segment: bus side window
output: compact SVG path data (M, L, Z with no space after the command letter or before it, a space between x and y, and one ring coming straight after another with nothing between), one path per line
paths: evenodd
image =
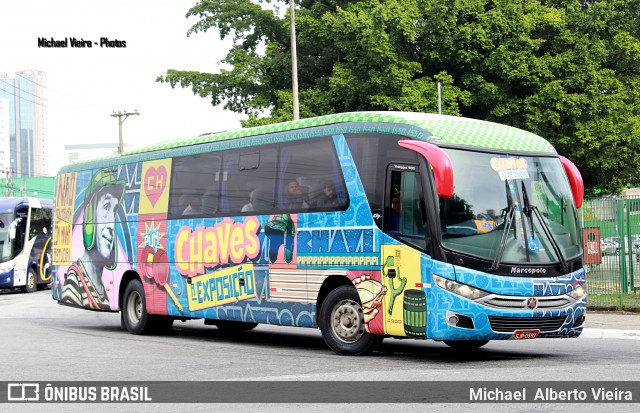
M277 204L280 211L294 213L312 210L319 211L335 211L343 209L348 205L348 196L341 168L335 152L335 146L329 137L311 141L283 143L280 151ZM336 199L331 202L319 203L325 184L330 190L330 196Z
M195 155L190 155L174 158L173 162L169 201L169 218L179 218L183 216L213 216L217 211L217 196L206 198L206 194L216 194L218 190L220 173L221 156L213 152Z
M256 215L273 213L273 198L278 158L277 145L269 145L258 148L241 149L225 152L224 157L221 187L221 212L225 215Z
M30 221L30 231L29 238L40 235L46 234L47 228L51 226L51 211L46 208L32 208L31 212Z

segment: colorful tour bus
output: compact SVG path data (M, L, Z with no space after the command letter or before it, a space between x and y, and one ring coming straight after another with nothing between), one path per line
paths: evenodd
M43 288L51 282L51 252L50 248L53 204L51 200L28 197L9 197L0 199L0 289L4 289L20 287L23 292L33 292L40 288Z
M359 112L333 115L219 133L166 143L98 160L64 166L57 177L53 239L53 298L62 304L93 310L120 311L123 325L134 335L168 330L175 320L200 319L223 330L248 330L260 323L319 328L328 346L338 354L365 354L386 336L438 340L457 348L477 348L492 340L580 336L585 319L586 297L580 231L576 211L583 201L583 181L576 167L538 135L495 123L441 115L395 112Z

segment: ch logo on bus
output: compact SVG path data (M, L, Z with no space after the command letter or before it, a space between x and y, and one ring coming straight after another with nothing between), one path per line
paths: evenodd
M538 303L536 298L531 297L527 300L526 304L527 308L531 309L535 309L536 308Z

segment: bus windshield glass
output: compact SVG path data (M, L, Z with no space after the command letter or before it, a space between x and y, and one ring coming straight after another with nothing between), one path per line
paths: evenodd
M559 158L549 157L482 153L459 150L445 149L452 161L454 172L454 196L448 199L440 198L440 214L443 244L446 249L485 259L493 263L494 270L499 264L525 264L530 263L539 265L560 263L566 267L565 260L574 258L581 253L577 215L570 187Z
M13 213L0 213L0 262L4 262L10 260L13 256L13 250L12 241L10 235L10 229L15 216Z

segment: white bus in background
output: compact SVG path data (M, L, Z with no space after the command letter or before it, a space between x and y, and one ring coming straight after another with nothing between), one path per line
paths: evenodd
M48 285L51 279L50 256L50 249L52 214L53 202L49 200L29 197L9 197L0 199L0 289L4 289L20 287L23 292L33 292Z

